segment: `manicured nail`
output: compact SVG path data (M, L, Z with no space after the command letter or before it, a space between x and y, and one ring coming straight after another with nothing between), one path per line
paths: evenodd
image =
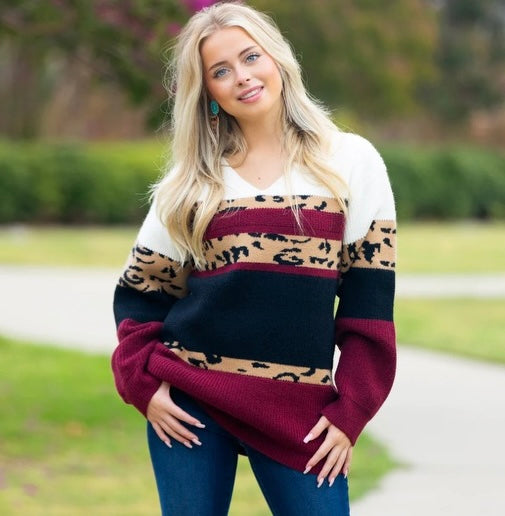
M188 441L184 441L183 443L186 447L191 448L192 448L192 446Z
M318 482L317 487L320 488L324 481L323 477L322 479L319 479Z
M165 441L164 441L166 445L170 448L172 448L172 447L171 443L167 440Z
M348 471L347 468L344 472L344 478L346 478L346 480L348 475Z
M335 478L331 478L330 480L329 478L329 486L331 487L333 485Z
M309 433L303 440L304 443L307 443L313 439L313 434L311 433Z
M200 423L202 422L198 422L194 424L196 425L194 426L197 426L199 428L205 428L205 424Z
M303 473L305 474L309 472L311 470L312 466L307 466Z
M192 442L200 446L203 444L196 438L195 438L191 440L193 441Z

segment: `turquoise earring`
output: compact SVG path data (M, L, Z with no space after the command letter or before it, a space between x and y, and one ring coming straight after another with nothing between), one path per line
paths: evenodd
M219 105L215 100L211 100L210 105L210 109L212 116L217 116L219 112Z
M218 104L215 100L211 100L210 105L210 109L211 113L210 120L211 128L217 138L219 135L219 118L218 114L220 109Z

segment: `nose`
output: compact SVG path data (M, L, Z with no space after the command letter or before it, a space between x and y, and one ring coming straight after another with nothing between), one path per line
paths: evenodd
M238 65L236 71L236 76L237 84L241 85L249 81L251 77L250 76L250 72L247 67L242 66Z

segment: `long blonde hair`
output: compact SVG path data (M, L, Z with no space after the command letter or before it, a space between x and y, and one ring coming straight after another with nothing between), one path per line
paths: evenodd
M289 178L289 171L295 163L306 168L317 181L332 192L341 209L345 212L346 184L328 160L333 132L337 130L325 108L307 93L302 80L300 67L288 42L282 35L275 23L269 16L246 5L228 2L215 4L196 13L182 29L172 48L172 55L167 67L165 85L173 104L170 128L172 134L171 153L165 168L165 176L151 187L151 199L156 198L159 218L164 222L178 252L181 262L191 258L196 269L203 270L205 262L203 239L207 227L224 196L222 161L224 157L247 152L247 145L236 119L221 110L219 117L218 137L211 127L209 111L209 99L204 85L200 47L205 38L223 28L239 27L246 31L276 62L282 78L283 122L283 148L287 157L284 173ZM300 226L299 207L290 194L289 199L291 208ZM207 192L195 210L196 204L206 184Z

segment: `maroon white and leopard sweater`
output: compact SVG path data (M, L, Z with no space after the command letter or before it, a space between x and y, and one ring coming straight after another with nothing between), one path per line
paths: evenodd
M330 191L316 182L307 170L295 166L289 177L301 211L302 231L297 225L288 203L286 179L282 177L265 189L253 187L223 161L226 193L204 235L206 270L195 270L190 259L181 263L164 225L159 221L153 204L140 230L115 292L114 307L119 343L112 356L112 366L119 395L145 415L149 401L163 380L188 393L220 424L238 438L277 461L301 471L322 442L324 435L306 445L302 440L322 414L345 433L353 444L389 394L397 368L393 310L396 245L395 204L386 168L377 150L365 139L353 134L336 132L332 157L334 166L349 185L348 214L344 217ZM319 473L321 463L310 472Z

